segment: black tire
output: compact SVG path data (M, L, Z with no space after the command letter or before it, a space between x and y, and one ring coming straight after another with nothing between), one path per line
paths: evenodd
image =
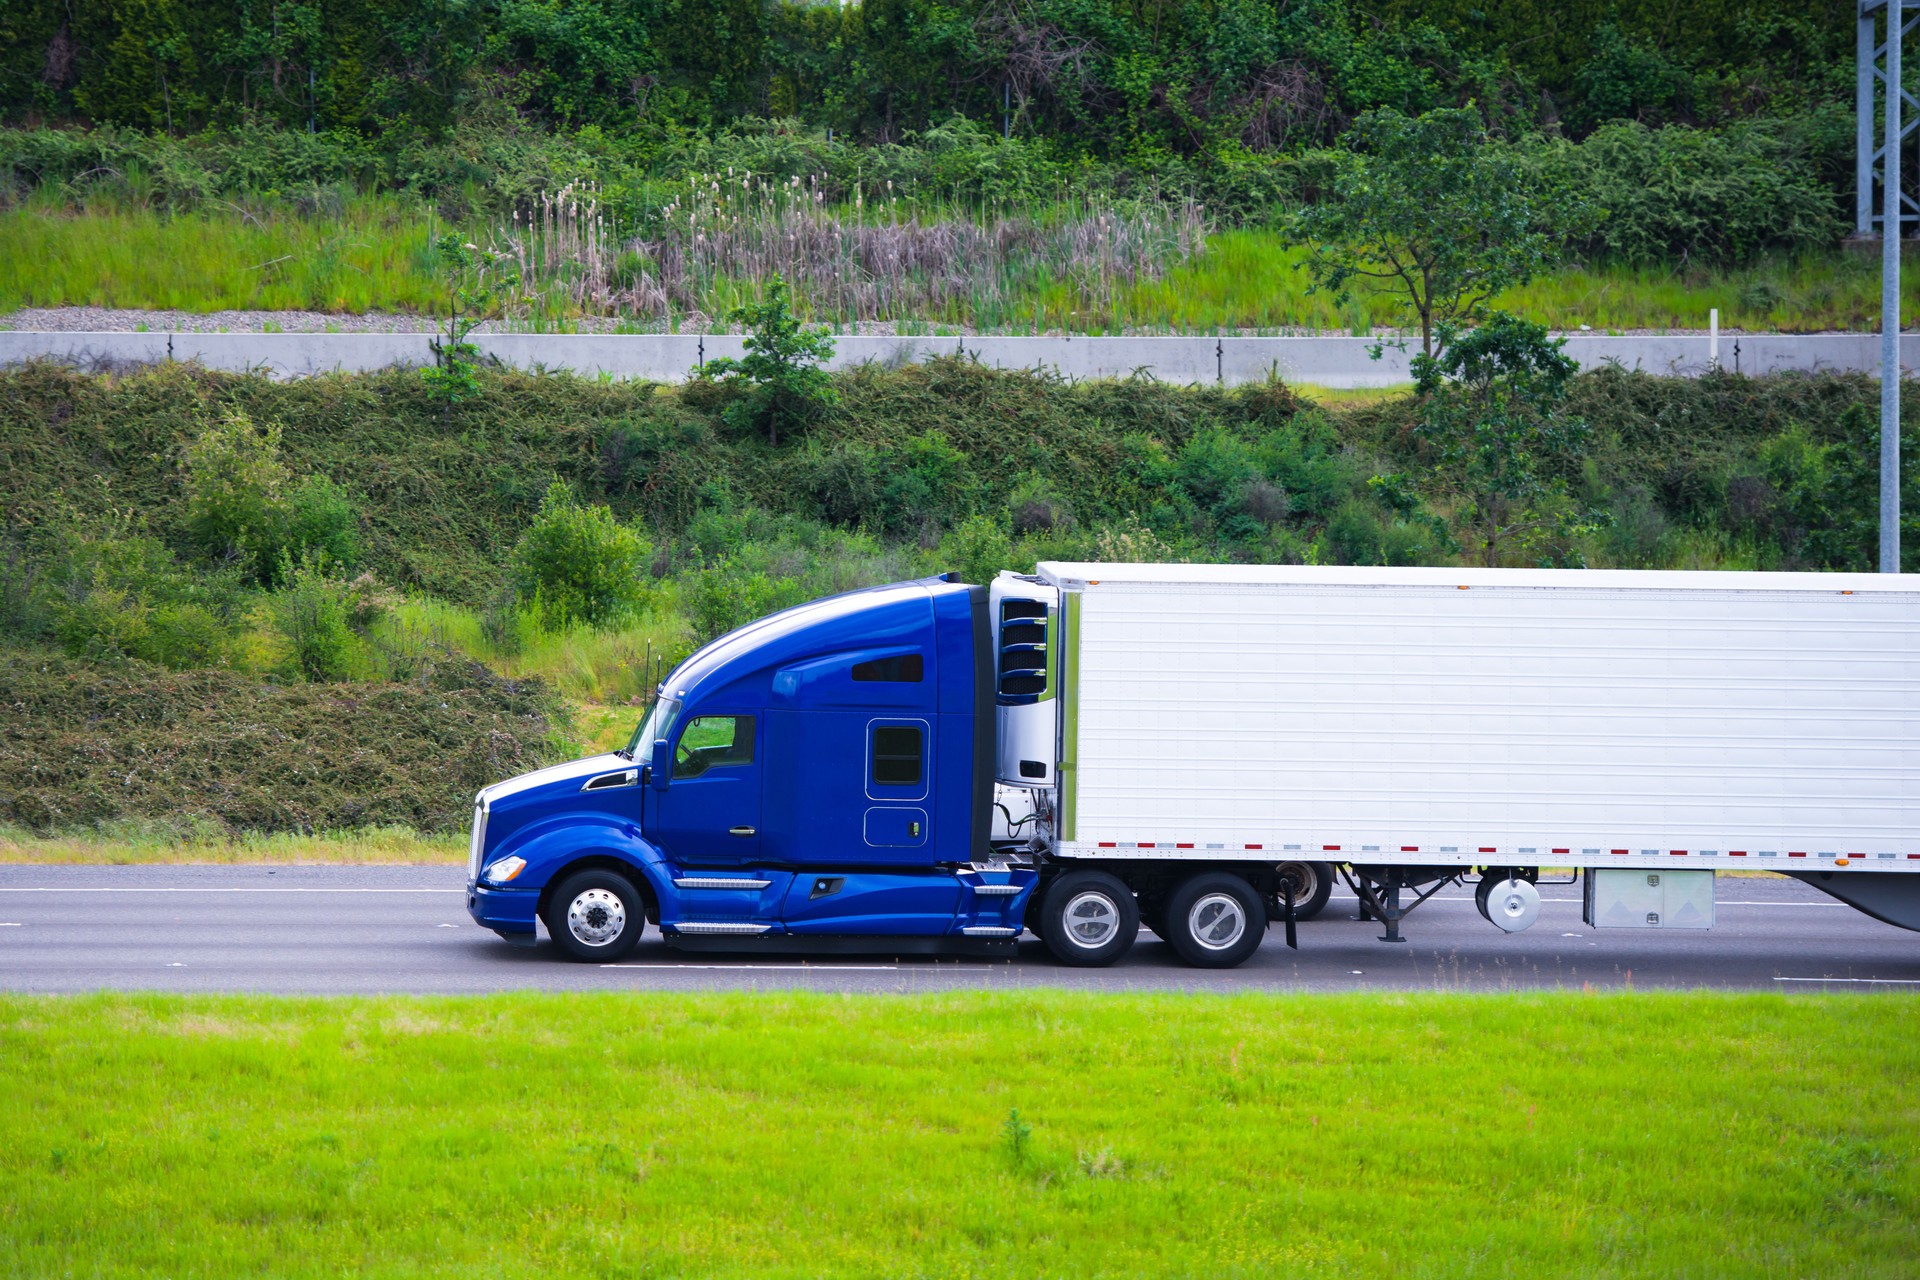
M1044 915L1046 894L1050 884L1044 883L1034 891L1025 907L1022 920L1024 927L1038 939L1044 940Z
M550 935L562 952L575 961L608 963L629 955L643 934L646 920L644 899L631 881L620 873L600 868L590 868L568 876L551 891L544 914Z
M1311 920L1323 911L1330 899L1335 879L1333 868L1329 863L1304 861L1281 863L1278 874L1293 881L1296 886L1294 912L1296 921ZM1273 919L1284 919L1284 902L1276 890L1272 904Z
M1265 899L1247 881L1231 873L1215 871L1197 874L1177 887L1167 901L1168 932L1165 939L1188 964L1203 968L1230 968L1245 962L1260 946L1268 923Z
M1133 945L1139 930L1139 911L1134 895L1123 882L1108 873L1082 870L1066 873L1049 886L1042 908L1040 935L1053 955L1064 964L1079 967L1098 967L1112 964Z

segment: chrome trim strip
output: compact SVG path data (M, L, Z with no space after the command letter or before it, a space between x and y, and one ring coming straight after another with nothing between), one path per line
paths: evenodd
M962 928L961 932L964 936L977 937L1011 937L1016 935L1021 931L1017 928L998 926L968 926Z
M738 877L681 877L672 881L678 889L738 890L763 889L770 885L771 881L767 879Z
M580 791L620 789L637 785L640 776L636 767L596 775L588 779L581 787ZM611 783L607 779L619 779Z
M1024 886L1009 884L982 884L973 886L974 891L977 896L1015 896L1021 892Z
M768 924L760 924L740 922L681 922L676 927L678 932L688 934L755 935L767 932L772 926Z

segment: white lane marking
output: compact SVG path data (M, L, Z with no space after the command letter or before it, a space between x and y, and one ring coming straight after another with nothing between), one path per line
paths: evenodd
M1808 902L1716 899L1716 906L1726 906L1731 905L1794 908L1838 908L1848 905L1840 902ZM1473 897L1446 895L1434 897L1432 901L1474 902ZM1541 898L1542 903L1582 903L1583 899ZM1357 904L1357 899L1349 897L1334 900Z
M1920 979L1833 978L1805 977L1781 977L1777 976L1772 979L1777 982L1838 983L1870 984L1881 985L1920 985Z
M143 887L129 886L18 886L0 885L0 892L83 893L241 893L286 894L314 893L325 894L424 894L465 893L466 889L412 888L345 888L216 886L202 887L168 886Z
M23 927L22 922L0 922L0 927Z
M167 967L186 967L183 962L170 962Z
M441 923L436 927L443 928L458 928L458 925L449 923Z

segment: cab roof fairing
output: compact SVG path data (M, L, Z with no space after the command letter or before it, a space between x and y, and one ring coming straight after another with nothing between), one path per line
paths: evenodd
M896 639L924 639L934 619L934 600L949 594L965 595L969 587L937 577L850 591L800 604L767 616L721 636L697 650L668 676L659 689L660 696L680 699L684 708L695 706L710 695L760 675L769 681L775 668L841 651L890 644Z

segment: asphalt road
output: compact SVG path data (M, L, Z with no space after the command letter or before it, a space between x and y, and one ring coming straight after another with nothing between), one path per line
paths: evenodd
M1718 988L1761 990L1920 991L1920 934L1882 924L1793 881L1723 878L1717 883L1717 927L1704 933L1590 929L1581 923L1577 887L1545 885L1542 919L1528 932L1506 936L1478 916L1469 889L1449 888L1404 921L1405 945L1382 944L1379 925L1356 920L1353 898L1338 894L1321 919L1299 926L1300 950L1289 950L1277 925L1253 959L1237 970L1207 973L1186 968L1150 933L1112 969L1080 970L1060 966L1029 936L1017 959L833 958L691 954L668 951L653 930L625 963L609 966L568 964L544 938L535 950L515 949L468 920L459 867L0 867L0 989L24 992L119 990L299 993L455 993L512 990L674 990L794 988L834 991L905 992L1037 987L1100 990L1500 991L1525 989Z

